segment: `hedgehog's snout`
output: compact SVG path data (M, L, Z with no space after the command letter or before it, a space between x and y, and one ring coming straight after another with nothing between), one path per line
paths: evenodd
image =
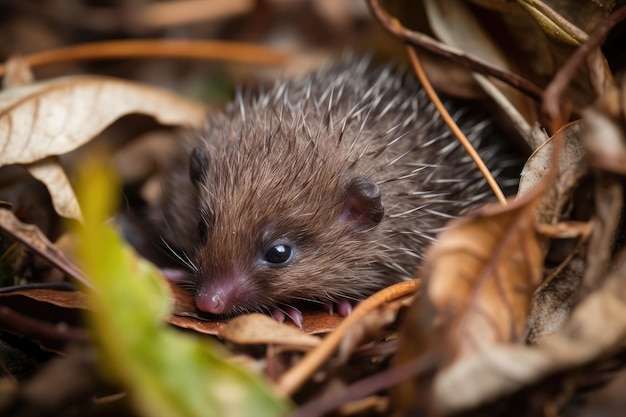
M246 305L249 292L249 282L245 276L241 274L222 274L218 276L208 277L201 277L194 299L196 306L200 311L217 315L227 315L233 313L238 305Z

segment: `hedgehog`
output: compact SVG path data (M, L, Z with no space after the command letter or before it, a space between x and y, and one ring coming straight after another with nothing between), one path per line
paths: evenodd
M167 277L192 293L198 312L215 318L256 311L266 312L282 322L287 317L300 326L302 306L313 303L347 316L356 303L383 287L414 277L427 249L450 220L494 198L484 178L442 119L413 74L374 64L368 59L346 58L298 80L282 80L258 95L241 93L223 110L208 114L208 128L187 139L170 161L162 176L163 200L150 214L163 246L177 263ZM517 179L509 173L515 159L503 140L494 122L471 105L446 99L445 103L453 117L505 189L513 190Z

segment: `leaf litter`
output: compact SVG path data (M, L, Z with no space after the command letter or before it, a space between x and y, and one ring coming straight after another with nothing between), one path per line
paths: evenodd
M382 22L388 31L410 43L426 42L431 53L439 52L468 76L444 81L447 92L456 81L463 96L488 95L502 108L502 117L511 121L512 134L534 151L523 170L518 198L504 206L486 206L452 223L430 250L419 278L400 291L389 288L367 300L346 320L321 314L305 315L303 331L255 314L226 322L207 322L194 315L189 294L161 285L158 276L119 244L112 232L89 219L82 230L81 269L46 238L4 208L0 210L3 253L12 237L69 277L74 284L43 283L43 288L19 284L0 293L0 327L4 333L43 343L43 351L64 353L65 359L44 360L33 378L1 385L0 412L15 407L19 398L28 398L28 413L47 399L33 393L32 386L47 383L64 368L68 370L62 390L55 391L55 405L61 413L64 401L81 391L83 407L95 393L114 405L121 401L100 391L96 382L104 374L132 405L138 415L238 415L285 415L289 396L297 405L292 415L322 415L337 407L345 414L447 415L472 412L484 415L537 415L547 409L581 416L594 412L575 401L595 374L618 359L626 336L623 238L622 223L625 149L626 87L614 78L603 57L590 47L575 67L556 73L587 41L599 46L605 40L592 29L611 25L612 2L585 2L582 6L567 2L491 2L425 2L426 15L439 40L405 27L391 16ZM96 179L79 196L89 195L80 209L61 157L89 143L107 126L129 113L147 113L163 125L203 125L205 107L175 94L120 79L83 75L36 81L19 61L9 61L4 91L0 93L0 165L22 164L47 186L58 214L82 220L107 207L111 198L94 193ZM102 373L87 372L80 387L71 388L71 381L80 381L78 369L96 369L93 347ZM161 326L165 321L199 335L192 341L184 333ZM75 316L90 316L89 340ZM230 355L244 355L245 370L225 359ZM532 91L545 88L544 114ZM468 43L467 28L481 28L481 36ZM494 36L493 19L497 20L508 36ZM372 0L369 7L379 19L386 12ZM10 380L12 363L2 360L2 374ZM86 289L97 276L98 292ZM506 42L514 42L517 56L512 56ZM397 297L415 297L411 307ZM412 14L408 5L400 2L398 7ZM467 57L480 57L466 68ZM420 54L430 65L437 61Z

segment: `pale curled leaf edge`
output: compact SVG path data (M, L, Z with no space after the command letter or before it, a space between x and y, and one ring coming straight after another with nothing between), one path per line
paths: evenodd
M81 210L75 193L68 179L62 166L56 157L52 156L30 164L24 165L32 176L42 182L48 189L55 210L60 216L75 219L82 222L83 218Z
M437 378L434 391L436 404L443 413L451 413L469 409L499 398L536 383L551 375L568 370L574 370L608 354L619 348L626 336L626 265L623 261L621 266L612 272L603 287L598 291L588 296L573 312L565 326L556 333L545 337L538 346L529 346L518 344L500 345L473 357L471 361L466 361L455 364L443 371ZM480 381L480 384L468 384L467 380ZM597 325L598 320L602 322L602 326Z
M85 117L85 122L71 119L77 127L71 127L79 132L66 131L50 133L45 127L38 128L44 137L49 137L55 139L32 148L23 142L31 138L22 138L12 141L11 132L4 132L0 145L0 165L35 162L48 156L65 154L85 144L115 121L128 114L143 114L151 116L164 125L179 125L200 128L206 125L206 110L204 105L176 94L170 91L149 85L103 76L68 76L38 83L8 89L0 93L0 126L4 125L9 130L13 124L12 119L15 112L37 103L37 101L52 97L56 94L85 94L84 90L91 89L88 93L93 97L89 102L95 107L99 100L102 100L102 91L107 88L112 97L118 97L119 92L124 90L123 102L128 108L124 110L109 107L103 111L104 117L99 126L85 128L84 124L93 123L94 113L88 113ZM89 130L88 137L79 137L80 130ZM129 104L128 96L131 92L135 101ZM43 109L37 108L35 115L44 114ZM18 152L7 152L13 147L18 148ZM32 115L33 111L26 108L27 115ZM54 105L58 113L58 103L54 102ZM63 115L70 119L76 115ZM77 83L86 83L76 87ZM80 103L81 108L87 104ZM33 117L33 123L38 122Z

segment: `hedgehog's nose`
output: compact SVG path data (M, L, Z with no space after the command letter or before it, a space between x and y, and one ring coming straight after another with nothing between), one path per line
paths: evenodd
M226 304L220 294L198 294L195 298L195 302L198 309L205 312L213 314L223 314L226 309Z
M200 311L216 315L226 315L232 313L236 306L246 305L250 291L249 280L247 275L232 273L226 274L214 274L209 277L200 277L195 296L195 302L196 306Z

